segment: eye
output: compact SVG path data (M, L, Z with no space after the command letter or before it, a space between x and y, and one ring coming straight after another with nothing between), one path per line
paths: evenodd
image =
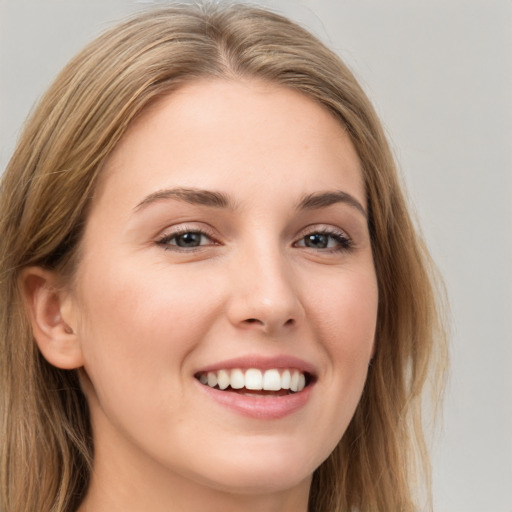
M310 232L304 236L294 244L297 247L304 247L317 250L322 250L334 252L348 250L352 248L352 240L341 231L320 230L318 231Z
M173 249L177 250L184 249L193 249L208 245L214 244L212 238L202 231L192 230L186 230L165 235L157 241L157 244L163 246L167 249Z

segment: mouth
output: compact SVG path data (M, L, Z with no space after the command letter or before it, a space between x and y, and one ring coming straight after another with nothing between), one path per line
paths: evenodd
M263 370L256 368L251 368L245 369L236 368L232 369L221 369L213 371L198 372L194 377L203 385L218 390L247 396L264 398L267 397L275 397L293 395L301 392L312 383L314 379L312 375L294 368L274 368Z

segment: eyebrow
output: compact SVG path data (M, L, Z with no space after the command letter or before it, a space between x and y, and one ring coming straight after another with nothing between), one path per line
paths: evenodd
M356 209L366 218L368 215L364 207L355 197L348 193L343 191L328 191L326 192L321 192L309 194L303 197L298 206L298 210L308 210L324 208L339 203L344 203Z
M228 196L220 192L206 190L195 188L174 188L170 189L163 189L150 194L141 201L135 208L136 212L158 201L169 199L175 199L196 205L200 205L217 208L226 208L235 209L234 203L230 200Z
M234 210L236 207L233 201L225 193L195 188L183 188L162 189L150 194L141 201L134 209L138 211L158 201L170 199L175 199L195 205L199 205L222 209L227 208ZM355 197L348 193L343 191L327 191L308 194L302 198L297 207L298 210L312 210L327 207L339 203L344 203L356 209L367 219L367 213L363 206Z

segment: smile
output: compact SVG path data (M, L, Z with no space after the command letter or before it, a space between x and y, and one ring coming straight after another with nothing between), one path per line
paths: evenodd
M279 369L273 368L265 370L261 370L256 368L251 368L244 370L237 368L233 369L222 369L214 371L202 372L198 373L195 377L204 385L218 390L227 391L232 391L251 396L267 396L286 395L301 392L308 384L310 379L308 374L292 368L288 369Z

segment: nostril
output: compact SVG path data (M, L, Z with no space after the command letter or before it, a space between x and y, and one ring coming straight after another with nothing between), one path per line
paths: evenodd
M266 322L257 318L247 318L242 322L246 325L257 325L262 327L266 329L273 329L272 325L270 322ZM293 327L296 323L295 319L291 318L287 319L282 325L284 327Z

